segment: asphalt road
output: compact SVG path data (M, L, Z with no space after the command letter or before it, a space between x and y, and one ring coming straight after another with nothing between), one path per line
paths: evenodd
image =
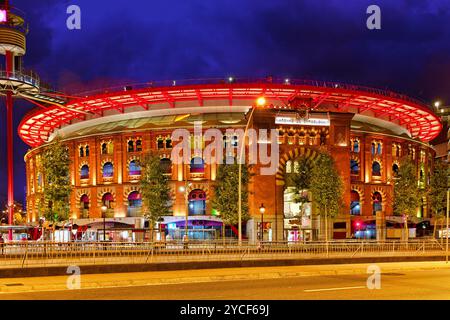
M2 292L0 299L23 299L44 300L48 299L67 300L131 299L186 300L256 300L263 299L274 300L281 299L285 300L314 299L395 299L450 299L450 269L438 270L404 271L386 273L381 276L381 289L369 290L366 285L368 274L344 275L327 275L270 279L207 282L201 283L186 283L120 287L58 291L24 292L11 294Z

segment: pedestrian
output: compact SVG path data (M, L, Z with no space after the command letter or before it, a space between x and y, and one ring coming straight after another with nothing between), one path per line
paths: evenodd
M4 235L0 235L0 240L1 254L4 255L4 248L5 242L3 236Z
M183 240L182 238L183 243L183 247L185 250L188 249L188 239L187 235L183 235Z

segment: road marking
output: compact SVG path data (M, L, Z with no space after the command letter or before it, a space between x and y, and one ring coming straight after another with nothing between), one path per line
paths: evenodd
M314 292L329 291L346 290L361 289L368 288L365 286L357 286L353 287L349 287L331 288L313 289L305 289L304 292Z

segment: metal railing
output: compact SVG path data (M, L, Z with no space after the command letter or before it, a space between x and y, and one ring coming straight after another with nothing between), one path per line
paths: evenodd
M399 93L389 90L381 89L355 84L344 83L336 81L313 80L305 79L289 79L269 78L234 78L230 79L220 78L196 79L170 80L154 81L150 81L143 83L125 84L104 88L100 88L83 92L76 93L75 96L83 97L100 94L111 93L119 91L127 90L164 87L188 86L195 85L217 85L221 84L225 85L248 84L271 84L301 86L310 86L320 88L331 88L370 93L392 98L398 99L420 105L434 111L432 107L428 103L421 99L411 97L405 94Z
M186 243L181 241L161 242L124 243L108 242L74 242L66 243L44 242L12 242L1 245L0 260L0 268L19 268L44 266L81 265L126 264L191 262L212 261L232 261L255 260L282 259L340 258L371 257L415 256L442 256L445 252L444 248L437 240L419 241L386 241L382 242L372 241L344 241L300 243L276 242L263 242L256 244L245 243L241 246L234 243L217 240L208 242Z
M15 81L28 84L37 88L41 87L40 86L40 79L38 75L31 71L16 71L8 72L4 70L0 70L0 79L5 79L11 81Z

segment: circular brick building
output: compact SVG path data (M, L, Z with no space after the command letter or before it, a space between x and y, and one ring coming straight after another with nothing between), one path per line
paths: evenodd
M297 161L302 155L314 160L320 150L327 150L334 158L345 186L342 210L333 223L333 238L347 238L364 233L364 237L386 237L386 231L374 231L392 217L393 183L402 156L408 156L416 163L419 186L424 189L428 183L435 153L428 142L438 135L441 129L441 123L430 107L421 102L400 94L361 86L312 81L276 80L271 78L263 80L223 80L156 83L91 93L78 97L71 97L63 107L58 105L29 112L19 126L19 136L32 147L25 157L27 173L27 211L30 222L39 221L39 196L45 189L40 157L46 145L59 134L69 147L72 162L70 171L73 190L70 201L71 217L80 225L97 223L102 216L101 207L106 204L108 221L129 225L135 228L144 226L142 201L139 182L141 173L139 161L149 151L160 153L162 170L170 178L173 216L163 218L166 232L178 238L185 226L187 210L188 224L194 238L216 238L221 231L221 220L211 205L218 165L206 163L200 154L192 153L191 163L174 164L170 158L177 141L171 141L174 129L186 129L193 133L195 123L201 123L201 130L218 129L224 133L224 145L236 143L235 136L226 135L226 129L244 129L247 125L253 129L277 130L278 157L275 173L268 175L255 174L250 183L249 209L251 218L246 224L244 236L251 240L258 237L260 217L259 208L262 202L266 209L264 215L264 240L295 240L320 238L320 222L310 204L300 208L293 200L292 188L287 181L289 174L295 173ZM431 217L425 197L416 212L419 219ZM209 143L193 139L191 145L204 149ZM260 97L265 97L264 103L257 103ZM270 145L271 141L267 140L258 143ZM367 227L363 230L357 230L362 224ZM256 164L254 171L263 165ZM237 231L234 225L229 232Z

